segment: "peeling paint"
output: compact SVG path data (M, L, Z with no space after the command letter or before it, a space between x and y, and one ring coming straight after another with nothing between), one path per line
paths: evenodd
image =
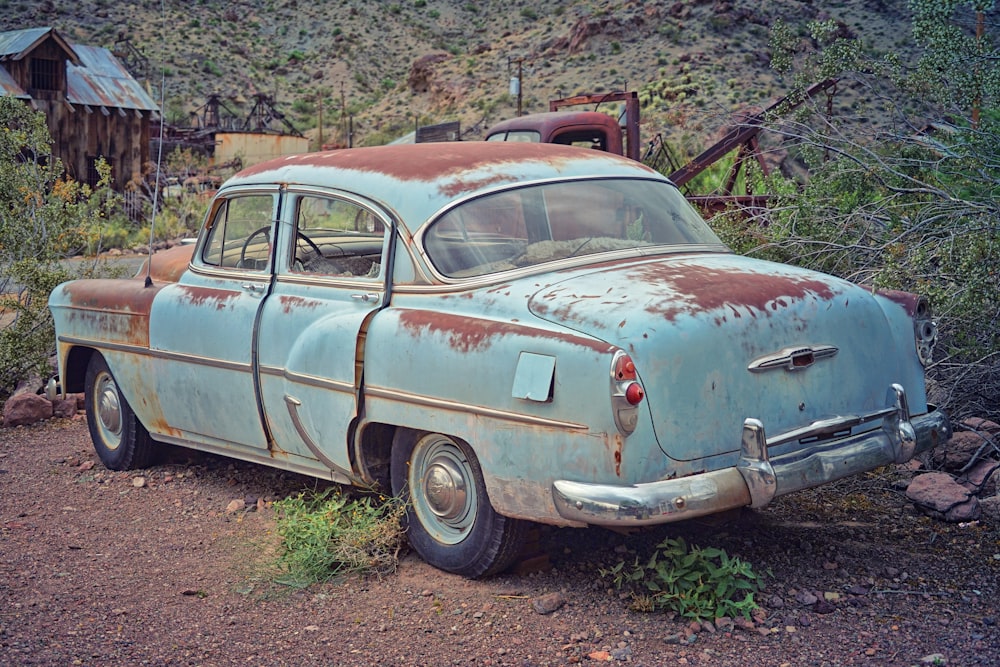
M458 315L419 310L402 310L399 315L401 326L416 337L425 333L448 336L450 347L463 353L484 351L506 336L521 335L536 339L543 338L559 341L590 349L600 353L607 353L617 349L613 345L597 340L559 331L532 328L515 323L479 319Z
M231 307L229 303L237 298L238 294L232 291L187 285L179 285L178 288L183 294L185 300L193 306L200 307L208 307L221 311Z

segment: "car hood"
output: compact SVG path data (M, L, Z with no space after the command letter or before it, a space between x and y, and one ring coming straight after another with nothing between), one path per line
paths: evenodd
M745 418L760 419L771 436L823 419L884 408L890 383L902 381L906 351L900 349L878 301L871 293L846 281L802 269L729 254L703 254L612 264L571 271L533 294L528 304L534 315L626 349L635 362L644 389L653 433L661 448L671 458L689 461L738 451Z

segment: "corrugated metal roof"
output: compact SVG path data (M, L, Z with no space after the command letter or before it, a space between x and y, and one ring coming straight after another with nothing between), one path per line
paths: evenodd
M0 95L5 96L11 96L30 100L30 96L23 90L3 67L0 67Z
M111 52L104 48L73 44L72 47L81 59L80 67L67 62L67 101L73 104L89 105L95 107L112 107L150 111L159 111L158 106Z
M26 51L47 35L54 29L47 27L9 31L0 33L0 59L6 59L11 56L17 59Z
M44 27L12 31L0 32L0 60L22 58L28 51L50 35L68 49L70 58L67 62L67 101L71 104L158 112L159 108L143 87L133 78L113 54L105 48L66 43L55 29ZM30 99L30 95L13 80L7 71L0 66L0 94Z

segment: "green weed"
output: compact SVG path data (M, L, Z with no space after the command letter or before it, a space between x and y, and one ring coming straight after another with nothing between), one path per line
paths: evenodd
M353 573L388 573L394 571L403 537L400 520L405 510L404 504L394 499L366 497L351 498L334 486L321 492L302 492L274 503L277 519L277 532L282 541L277 563L282 573L277 582L301 587L339 575Z
M758 607L753 597L758 589L758 577L747 562L730 556L722 549L690 546L681 538L666 538L654 548L652 555L643 563L638 556L630 566L622 560L609 569L600 569L601 576L611 580L616 589L626 591L631 595L633 609L640 611L669 610L687 618L699 620L741 616L748 619L752 611Z

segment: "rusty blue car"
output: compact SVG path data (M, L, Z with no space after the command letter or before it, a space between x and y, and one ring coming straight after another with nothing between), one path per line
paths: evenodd
M747 506L762 508L779 496L908 459L949 438L949 419L927 401L924 377L937 334L930 306L922 296L873 290L830 276L733 254L668 179L636 162L604 152L542 144L460 142L337 150L285 157L252 166L227 181L209 206L197 243L158 254L135 278L78 280L59 285L50 296L60 367L55 391L84 392L90 433L101 461L114 471L148 466L162 442L192 448L403 497L407 502L406 529L411 547L435 567L473 578L496 573L514 562L531 522L562 526L636 527L677 521Z

